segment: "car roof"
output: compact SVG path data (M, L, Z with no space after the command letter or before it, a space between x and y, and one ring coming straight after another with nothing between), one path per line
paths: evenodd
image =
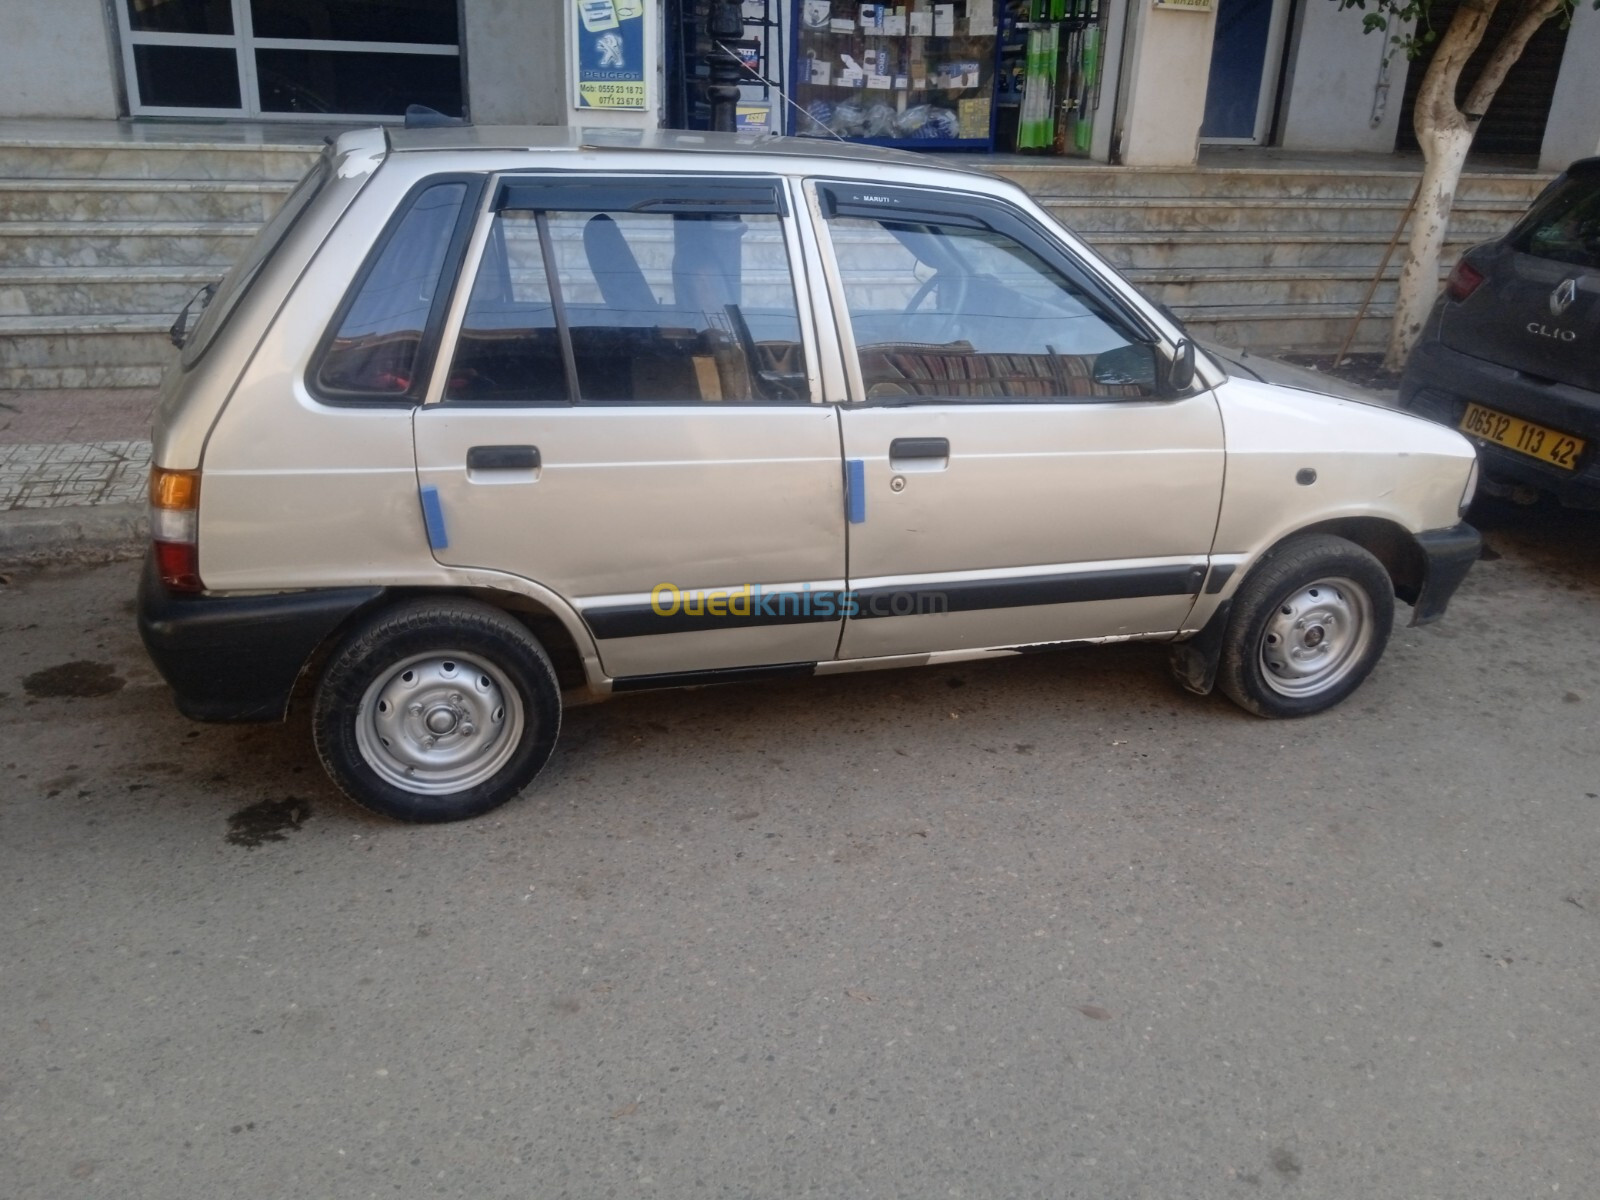
M763 133L734 134L667 130L640 130L611 127L477 126L386 129L390 151L397 153L441 151L527 151L535 153L613 151L623 154L632 151L686 155L755 155L774 160L771 169L783 169L778 160L831 160L868 168L873 165L936 168L991 180L995 177L977 167L913 153L822 138L781 137Z

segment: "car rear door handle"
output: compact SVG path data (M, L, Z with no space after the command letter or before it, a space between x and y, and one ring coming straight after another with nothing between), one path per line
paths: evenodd
M469 471L536 471L541 467L540 453L535 445L481 445L470 447L467 453L466 464Z
M948 438L897 438L891 442L889 454L891 470L898 472L909 471L931 471L944 469L948 464L950 450Z

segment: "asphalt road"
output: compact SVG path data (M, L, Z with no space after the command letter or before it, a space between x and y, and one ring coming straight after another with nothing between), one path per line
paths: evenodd
M322 778L305 727L199 727L177 717L130 629L133 565L13 576L0 595L0 1197L755 1197L1585 1197L1600 1183L1600 658L1600 521L1541 513L1491 521L1492 559L1479 564L1443 625L1399 632L1380 670L1351 702L1320 719L1273 724L1175 690L1158 649L1128 646L966 667L634 697L571 713L557 754L536 790L488 819L436 829L388 825L345 804Z

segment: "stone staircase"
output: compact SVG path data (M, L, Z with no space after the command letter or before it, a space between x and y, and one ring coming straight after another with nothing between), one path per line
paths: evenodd
M151 387L157 383L173 352L166 333L178 311L200 286L222 275L314 159L320 146L167 136L154 126L151 141L137 141L125 136L48 138L32 133L10 134L0 125L0 389Z
M155 385L172 354L166 330L195 289L220 276L315 158L322 130L278 138L234 127L111 126L95 136L56 137L0 124L0 389L147 387ZM1413 170L1363 168L1326 155L1329 166L1133 169L999 157L986 165L1019 182L1157 300L1169 305L1203 339L1249 348L1333 349L1340 345L1416 181ZM1446 269L1464 247L1504 231L1549 177L1501 170L1466 176L1446 247ZM1362 327L1358 347L1378 347L1386 332L1398 267L1392 264Z
M995 169L1028 189L1053 215L1080 234L1149 296L1171 307L1202 340L1251 349L1335 350L1342 344L1417 183L1418 170L1372 168L1328 154L1326 168L1259 166L1134 169L1071 164L997 163ZM1466 248L1505 232L1552 176L1531 171L1469 171L1462 180L1442 258L1441 277ZM1403 241L1386 270L1357 335L1355 349L1381 349L1392 317Z

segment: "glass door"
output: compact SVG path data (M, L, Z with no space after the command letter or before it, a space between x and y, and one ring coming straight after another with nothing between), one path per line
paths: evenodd
M400 118L410 104L421 104L453 117L464 115L457 0L117 0L117 12L132 115L267 117L287 120L324 117L379 120Z
M1263 144L1270 133L1285 35L1288 0L1217 0L1217 14L1201 138L1206 143Z

